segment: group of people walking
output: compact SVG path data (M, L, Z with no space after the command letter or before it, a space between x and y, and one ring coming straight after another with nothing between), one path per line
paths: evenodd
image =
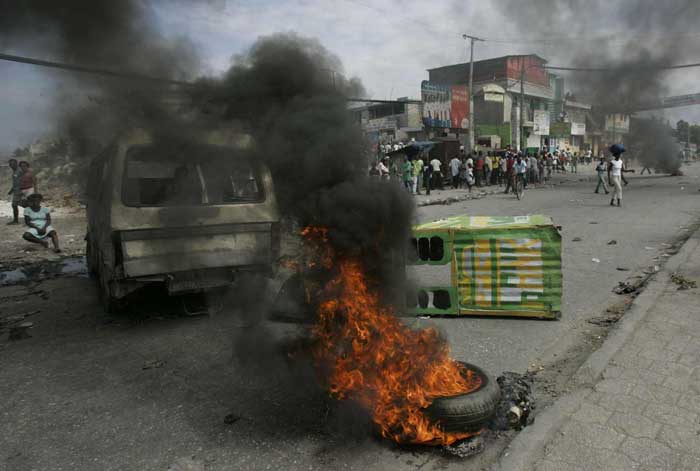
M552 173L577 173L579 163L588 164L593 162L592 152L589 150L581 154L567 150L543 151L533 153L507 151L475 151L467 155L462 150L445 165L437 158L430 159L427 152L420 153L411 159L406 155L390 160L388 156L381 160L371 169L370 174L386 179L402 181L407 191L415 195L422 194L422 189L428 196L433 189L444 189L444 182L448 181L453 189L467 188L470 192L474 186L478 187L496 185L505 186L505 193L511 192L515 179L521 179L524 187L531 185L543 184L551 178ZM601 186L607 195L612 187L613 194L610 205L621 206L622 196L622 184L628 185L623 173L635 171L625 168L621 155L625 151L623 145L615 144L609 149L614 158L608 162L602 156L595 168L598 176L598 180L595 193L599 193Z
M471 191L474 186L480 187L494 185L509 186L514 176L520 173L530 185L545 182L545 169L547 165L544 154L530 155L508 151L502 152L473 152L469 155L461 151L445 165L440 159L429 157L426 152L409 159L406 155L391 161L388 156L382 159L370 170L370 174L381 178L402 181L407 190L413 194L420 194L423 189L428 195L432 189L444 189L444 181L448 181L454 189L465 188Z

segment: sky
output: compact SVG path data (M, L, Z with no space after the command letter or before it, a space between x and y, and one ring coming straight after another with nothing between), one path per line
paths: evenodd
M621 34L613 25L602 21L587 28L585 37L547 36L547 28L533 28L532 33L519 34L511 19L504 16L503 0L435 0L431 2L411 0L164 0L144 0L153 6L161 31L168 36L188 36L197 46L203 58L204 74L217 74L228 68L235 56L244 52L258 37L278 32L293 31L303 36L314 37L341 59L347 76L359 76L371 98L394 99L401 97L420 98L420 82L427 78L427 68L468 61L468 42L461 37L465 33L486 39L475 44L475 60L511 54L535 53L549 60L551 65L570 65L569 44L585 45L590 38ZM0 152L7 152L18 146L25 145L53 130L53 94L70 82L63 72L49 72L32 66L0 62L0 103ZM685 69L667 74L673 95L700 92L697 79L700 69ZM680 118L700 123L700 106L666 110L665 115L673 124ZM19 44L15 49L1 52L30 55Z

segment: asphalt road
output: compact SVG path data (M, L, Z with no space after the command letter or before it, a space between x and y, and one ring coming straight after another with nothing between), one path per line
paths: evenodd
M492 195L486 198L443 206L437 205L420 208L417 214L421 223L458 214L505 216L543 214L551 217L562 229L563 298L561 320L554 322L534 320L469 318L428 320L444 329L450 340L455 357L479 364L495 374L505 370L524 372L530 365L553 360L554 355L560 356L573 346L573 331L587 328L586 319L597 316L617 297L610 292L618 283L650 266L658 265L669 243L700 215L700 164L684 165L685 177L626 175L630 184L623 189L623 208L609 207L609 198L603 194L594 194L595 182L591 169L582 169L582 173L557 176L554 187L526 191L525 199L519 202L511 195ZM616 240L616 245L607 245L612 240ZM618 267L631 270L619 272Z
M35 323L31 338L10 343L3 332L0 348L0 470L133 470L348 469L480 469L488 462L489 454L466 461L446 456L437 451L399 447L370 436L366 421L358 410L330 405L314 386L313 374L307 371L290 372L271 341L294 333L295 327L281 324L255 326L245 322L246 313L223 312L209 317L186 318L169 316L172 305L153 305L132 316L118 318L106 324L97 321L100 310L92 280L82 277L61 277L52 280L0 288L0 318L22 314ZM456 358L476 363L496 374L506 370L523 371L529 366L568 356L588 326L585 319L596 316L615 299L610 288L636 271L657 263L666 245L700 214L700 165L685 166L686 177L633 176L625 189L623 209L609 207L605 196L593 194L594 181L578 181L587 175L559 177L554 187L527 191L523 202L502 194L446 206L430 206L419 209L417 216L422 222L456 214L489 215L546 214L562 226L564 277L563 317L560 321L466 318L408 320L419 326L436 325L445 331ZM630 268L630 272L617 271L617 267Z

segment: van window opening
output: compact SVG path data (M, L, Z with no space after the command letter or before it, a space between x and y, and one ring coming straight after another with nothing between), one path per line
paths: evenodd
M207 145L164 145L155 144L134 147L127 151L122 188L123 203L129 206L186 206L234 204L261 201L264 197L258 171L250 161L243 156L234 154L230 148Z

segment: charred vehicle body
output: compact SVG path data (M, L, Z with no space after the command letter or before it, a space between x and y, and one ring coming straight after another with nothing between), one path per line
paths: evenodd
M162 284L170 295L204 291L228 286L239 271L270 272L279 252L279 215L269 168L253 161L240 140L212 134L184 140L156 139L145 131L134 131L116 141L91 162L88 179L88 202L87 261L89 270L99 281L101 298L107 311L113 311L128 294L147 285Z

